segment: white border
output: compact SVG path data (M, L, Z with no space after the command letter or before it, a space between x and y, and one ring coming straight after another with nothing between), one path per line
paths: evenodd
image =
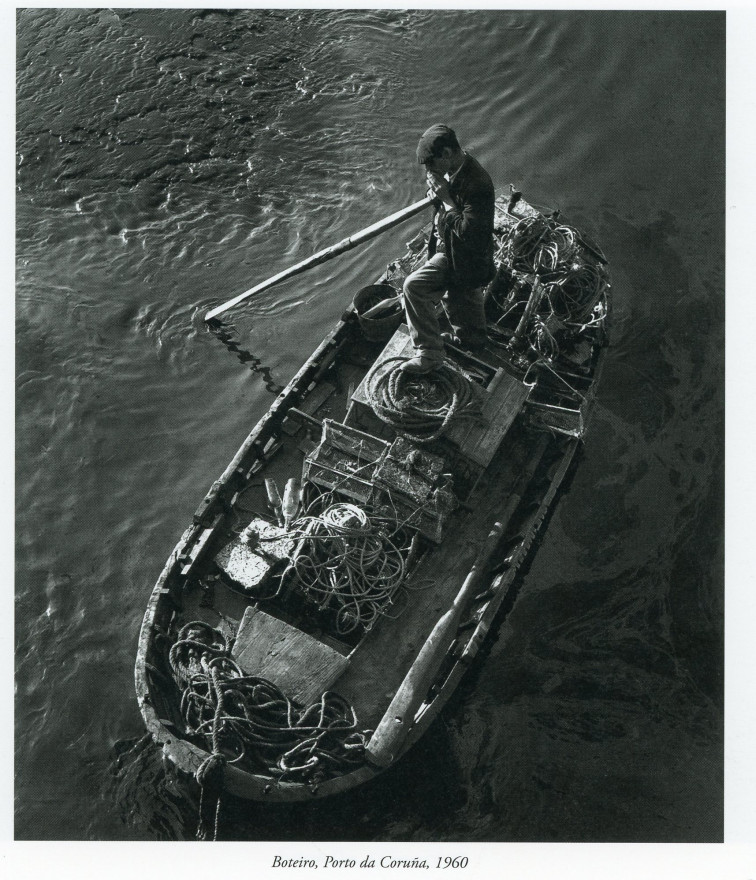
M750 265L753 248L754 163L753 144L756 78L756 15L752 3L621 3L563 3L553 2L443 4L444 9L615 9L726 10L728 63L727 236L727 439L726 770L726 844L693 844L404 844L290 843L218 844L208 848L192 844L70 843L13 843L12 761L1 764L6 795L0 808L0 869L10 878L93 878L174 877L191 870L192 877L215 877L228 871L255 878L313 875L312 871L270 868L275 854L288 858L303 856L322 861L326 854L361 860L367 853L404 858L467 855L472 865L457 876L531 878L642 880L712 880L755 880L756 871L756 703L752 679L754 628L756 624L756 567L749 552L751 543L749 507L755 488L752 445L754 414L756 295ZM1 7L0 26L6 38L0 108L11 129L3 132L2 144L6 170L14 168L15 57L6 47L15 43L15 8ZM158 3L116 2L110 7L181 8L313 8L438 8L440 2L268 3L204 2ZM2 263L8 288L13 290L13 178L9 173L3 217L6 246ZM418 870L330 870L336 877L418 877ZM12 596L2 617L11 629L6 634L6 665L12 690ZM13 326L7 319L4 359L12 364ZM11 508L3 534L12 559L12 512ZM12 497L13 473L8 467L2 486ZM100 7L102 3L55 3L55 7ZM2 753L12 759L12 734ZM16 7L50 7L49 3L31 2ZM12 463L12 437L5 467Z

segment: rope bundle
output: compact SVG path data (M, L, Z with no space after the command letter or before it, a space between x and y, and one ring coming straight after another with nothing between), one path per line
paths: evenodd
M176 680L180 687L184 688L195 675L203 671L203 661L225 657L229 651L229 643L224 634L202 621L194 621L185 625L179 634L177 642L173 644L169 653L169 661Z
M367 630L393 601L404 581L406 572L404 554L388 532L387 525L395 532L398 524L379 517L369 517L363 509L348 503L335 503L318 515L305 516L292 523L291 529L302 537L302 545L287 570L295 576L298 590L321 607L337 607L336 628L342 635L361 625Z
M580 235L575 228L538 215L523 218L516 223L503 238L497 257L513 271L527 275L537 275L543 284L544 294L539 314L534 315L532 323L527 332L533 349L546 360L551 360L558 354L559 348L554 333L558 330L580 333L588 326L602 323L606 315L605 306L601 299L608 282L606 270L583 249ZM510 295L506 303L499 303L502 313L497 323L508 317L512 310L521 308L525 302L515 299L517 293Z
M418 443L426 443L437 439L443 435L454 420L468 419L482 421L479 401L467 376L448 361L443 361L439 368L427 374L411 374L401 370L402 356L385 360L373 368L367 377L367 395L369 403L377 416L396 430ZM393 361L394 366L383 369Z
M557 273L544 275L543 280L546 286L546 294L555 315L567 325L578 325L590 320L593 312L605 287L606 283L604 275L595 265L587 263L575 263L563 268Z
M566 224L559 225L540 215L520 219L509 232L503 242L499 254L513 269L526 274L541 274L565 268L574 261L578 254L578 232Z
M312 783L346 772L350 766L362 763L366 736L356 728L357 720L351 705L335 693L325 691L318 701L307 707L298 707L275 685L265 679L245 675L227 653L227 643L222 634L202 622L192 622L183 627L170 653L170 660L178 685L183 688L181 711L189 733L204 737L213 752L197 771L198 781L203 785L213 775L222 771L223 765L244 760L282 780ZM200 671L191 672L187 681L186 671L194 667L197 660ZM207 650L202 653L198 647L205 640ZM225 650L219 649L218 644L226 644Z

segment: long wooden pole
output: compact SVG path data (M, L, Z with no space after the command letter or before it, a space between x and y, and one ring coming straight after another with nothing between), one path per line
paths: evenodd
M418 213L433 203L433 198L427 197L363 229L262 282L208 312L204 320L209 321L255 294L267 289L280 282L303 272L345 252L395 226Z
M366 748L366 755L370 762L380 767L385 767L395 760L408 733L415 715L427 694L441 661L455 637L462 613L486 573L492 555L499 544L504 530L503 522L497 521L489 533L451 607L437 622L397 691L382 719L375 730Z

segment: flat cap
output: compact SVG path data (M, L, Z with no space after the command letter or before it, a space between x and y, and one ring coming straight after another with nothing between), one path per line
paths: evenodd
M449 146L456 149L459 146L455 132L449 126L442 124L434 124L423 133L418 143L417 150L417 162L423 164L434 155L438 155L445 146Z

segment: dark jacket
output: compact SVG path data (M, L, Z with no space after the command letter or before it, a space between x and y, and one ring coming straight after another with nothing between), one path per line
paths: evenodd
M490 176L472 156L466 154L465 160L454 178L449 184L449 190L457 209L439 212L438 229L443 238L444 250L456 278L463 287L477 287L488 283L495 275L493 234L494 226L494 188Z

